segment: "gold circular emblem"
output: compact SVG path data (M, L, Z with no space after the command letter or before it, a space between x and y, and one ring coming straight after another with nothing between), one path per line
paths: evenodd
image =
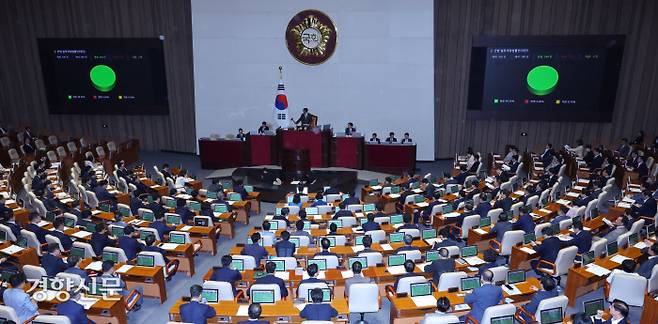
M327 15L320 11L311 9L302 11L293 16L288 25L286 31L286 43L289 51L294 58L303 64L314 65L321 64L331 57L335 50L337 41L337 31L333 22Z

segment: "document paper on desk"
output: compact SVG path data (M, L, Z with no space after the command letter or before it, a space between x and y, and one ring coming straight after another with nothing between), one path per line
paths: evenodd
M387 272L393 275L400 275L406 273L406 270L405 270L403 265L398 265L400 266L393 266L387 267Z
M131 265L123 265L118 269L115 271L118 273L126 273L134 267Z
M382 244L380 245L381 247L384 251L388 251L393 250L392 246L389 244Z
M474 229L475 232L481 235L486 235L488 232L486 230L479 228Z
M83 306L85 310L89 310L99 299L95 298L84 297L80 297L80 299L76 302Z
M469 257L463 258L469 265L474 266L475 266L486 263L485 261L476 256L473 256Z
M529 254L533 254L537 252L533 249L526 247L521 247L520 250L525 252Z
M274 273L275 277L279 278L285 281L289 280L289 272L285 271L277 271Z
M614 262L618 264L621 264L623 261L631 259L622 255L616 255L611 258L610 257L610 261Z
M100 271L102 270L102 265L103 261L95 261L93 262L92 262L84 268L87 270Z
M25 249L21 247L16 245L11 245L1 250L0 251L1 252L10 255L12 255Z
M602 267L595 264L588 264L590 265L586 266L586 271L598 276L607 276L611 271L607 269Z
M366 248L362 245L356 245L358 246L353 246L351 247L354 253L357 253L364 250Z
M506 293L511 296L515 295L519 295L523 293L513 284L512 285L508 285L514 289L509 289L505 286L507 285L502 285L501 287L505 293Z
M77 232L71 234L71 236L74 236L76 238L82 239L92 234L92 233L87 231L81 230Z
M416 203L416 207L417 206L421 208L423 208L428 206L430 205L426 202L422 202L420 203Z
M411 297L412 300L416 306L416 307L420 308L431 307L435 307L437 302L437 299L432 295L428 295L424 296L421 296Z
M628 203L623 202L619 202L618 205L618 207L622 208L627 209L631 208L632 205Z
M164 250L175 250L179 245L180 244L170 243L164 243L160 245L160 249L161 248Z
M189 231L192 227L193 226L185 225L187 226L183 226L180 230L181 231Z
M248 317L248 311L249 305L239 305L238 309L236 313L236 316L241 317Z
M352 270L343 270L345 271L341 271L341 274L343 279L346 279L354 277L354 274Z
M369 187L374 190L381 190L382 188L382 186L377 185Z

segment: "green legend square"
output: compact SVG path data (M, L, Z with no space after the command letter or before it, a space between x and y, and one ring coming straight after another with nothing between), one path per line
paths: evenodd
M72 98L71 94L70 96L69 94L68 99L71 100Z
M494 99L494 104L495 104L499 103L499 99Z

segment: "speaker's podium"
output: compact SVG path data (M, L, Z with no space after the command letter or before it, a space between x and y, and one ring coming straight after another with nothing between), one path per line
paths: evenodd
M331 145L332 133L330 129L320 130L315 126L312 130L293 130L277 129L277 142L280 149L278 150L279 156L278 160L283 161L286 150L294 151L299 150L308 150L308 155L310 162L310 167L329 167L329 161L330 151Z

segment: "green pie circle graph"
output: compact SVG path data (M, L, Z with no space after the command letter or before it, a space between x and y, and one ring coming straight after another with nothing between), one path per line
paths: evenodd
M90 71L89 75L93 86L99 91L106 92L111 91L115 87L116 83L116 74L112 68L106 65L95 65Z
M549 94L555 90L558 83L559 78L559 74L557 70L551 66L545 65L539 65L530 70L526 78L528 89L530 92L536 95L541 96Z

